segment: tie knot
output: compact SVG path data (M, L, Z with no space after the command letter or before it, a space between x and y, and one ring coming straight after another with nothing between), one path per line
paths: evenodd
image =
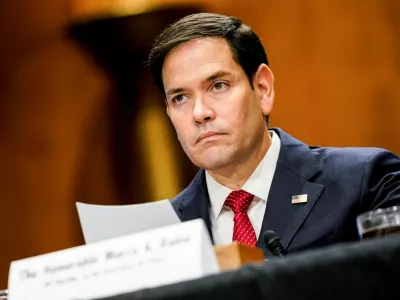
M243 190L237 190L230 193L225 201L225 205L231 208L235 214L239 212L246 213L254 197L255 196Z

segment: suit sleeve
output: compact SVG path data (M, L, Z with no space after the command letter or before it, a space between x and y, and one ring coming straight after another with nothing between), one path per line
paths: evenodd
M375 209L400 205L400 160L398 156L386 150L379 150L379 151L370 156L364 166L364 171L361 192L361 201L362 211L376 210Z

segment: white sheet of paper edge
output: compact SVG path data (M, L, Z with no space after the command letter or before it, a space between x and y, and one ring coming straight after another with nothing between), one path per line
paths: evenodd
M169 200L163 200L159 201L141 204L127 205L99 205L87 204L78 202L76 203L80 221L84 237L86 243L91 243L108 239L136 233L179 223L181 222Z
M9 300L26 300L30 299L53 300L91 299L110 296L129 292L193 279L217 273L219 269L216 257L212 247L210 238L203 220L198 219L192 221L113 239L12 262L10 267L9 282Z

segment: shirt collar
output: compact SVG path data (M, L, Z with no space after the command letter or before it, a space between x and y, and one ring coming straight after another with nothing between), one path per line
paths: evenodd
M255 170L242 187L242 189L267 202L269 192L276 167L279 155L281 144L280 138L275 132L271 130L270 133L272 137L271 145L267 152ZM210 174L206 170L206 180L212 211L211 221L214 221L219 215L223 207L225 201L227 197L233 190L215 181Z

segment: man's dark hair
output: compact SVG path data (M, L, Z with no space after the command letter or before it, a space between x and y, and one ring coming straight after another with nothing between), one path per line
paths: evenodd
M149 66L155 82L159 89L164 93L162 74L162 70L165 58L172 50L181 45L194 39L206 37L220 37L225 39L230 46L235 61L242 67L250 83L252 89L253 87L253 77L261 63L268 65L268 61L266 53L257 34L252 29L237 18L223 15L208 13L199 13L187 16L168 26L156 39L148 58Z

